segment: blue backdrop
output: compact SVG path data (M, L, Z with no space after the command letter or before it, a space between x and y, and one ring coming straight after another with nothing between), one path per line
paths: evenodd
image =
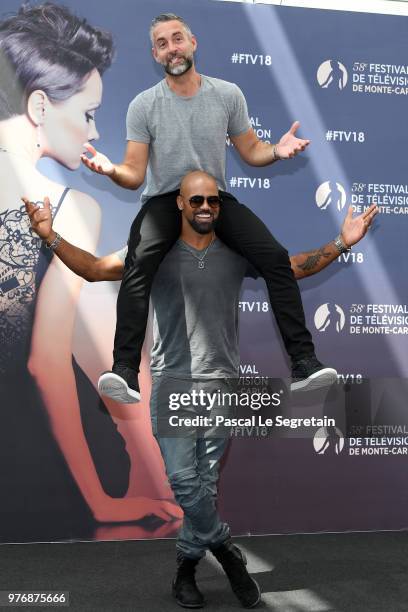
M112 32L117 48L116 60L104 78L103 105L97 113L97 126L101 136L97 147L115 161L121 161L125 145L125 116L130 99L162 78L162 71L151 57L148 27L154 15L171 10L183 16L198 39L196 62L199 72L238 83L246 97L253 125L259 137L275 143L296 119L301 122L300 136L312 139L308 150L293 160L283 161L266 168L251 168L241 161L234 149L227 144L227 178L231 192L255 211L292 254L320 246L336 237L350 202L360 211L376 201L381 211L366 239L320 274L300 282L308 326L313 333L320 360L337 368L341 379L349 383L338 396L326 398L325 412L337 415L337 438L322 430L285 431L269 437L246 438L239 435L233 441L221 475L221 511L236 533L253 533L361 529L386 529L407 527L406 456L408 448L404 378L408 376L407 342L408 320L406 237L408 217L407 142L408 48L408 18L358 13L190 0L136 2L117 0L114 11L110 2L70 0L65 4L94 23ZM241 340L242 372L263 376L288 377L288 365L269 310L263 280L246 282L241 301ZM98 252L103 254L119 249L126 241L130 225L139 208L138 192L127 191L83 168L72 174L49 160L41 161L42 168L50 177L64 177L64 182L94 196L103 208L102 232ZM305 407L290 406L287 414L298 416L305 413ZM2 0L2 12L16 8L19 2ZM314 405L306 414L322 414L323 408Z

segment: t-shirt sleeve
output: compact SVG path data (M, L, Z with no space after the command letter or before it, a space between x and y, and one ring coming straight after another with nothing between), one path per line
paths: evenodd
M228 124L228 132L229 136L237 136L247 131L251 126L246 100L240 88L234 84L231 98L230 109L230 116Z
M127 140L149 144L151 140L151 136L147 125L145 108L142 97L138 96L129 104L126 120L127 136Z
M128 246L127 245L120 250L116 252L116 254L120 260L124 263L127 255L128 250Z

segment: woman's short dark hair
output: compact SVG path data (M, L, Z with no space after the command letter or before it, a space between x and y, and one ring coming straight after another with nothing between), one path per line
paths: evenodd
M25 113L28 96L36 89L44 91L52 102L64 101L79 91L90 72L96 68L101 75L110 65L113 57L113 43L111 34L88 24L86 20L78 17L70 12L66 7L47 2L37 6L23 5L18 13L0 22L0 120Z

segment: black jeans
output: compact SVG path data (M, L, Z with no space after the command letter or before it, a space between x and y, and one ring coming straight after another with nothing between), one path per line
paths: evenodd
M162 260L179 237L181 229L181 215L176 203L177 191L150 198L143 206L131 226L125 269L117 303L117 321L114 351L114 362L124 364L138 372L147 321L150 291L154 276ZM270 301L285 347L292 360L315 353L312 338L306 327L300 292L292 271L287 251L277 242L263 222L248 208L236 200L230 193L219 192L223 200L216 228L217 236L228 246L246 258L266 281Z

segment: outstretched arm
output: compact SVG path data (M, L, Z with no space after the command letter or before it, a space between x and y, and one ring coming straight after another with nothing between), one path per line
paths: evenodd
M296 279L300 279L318 273L326 267L338 257L340 253L333 240L321 248L291 256L290 261ZM350 206L342 226L340 236L345 247L348 248L359 242L365 235L373 220L378 211L378 207L374 203L368 209L358 216L353 218L353 208Z
M259 140L252 128L243 134L237 136L231 137L231 140L238 151L242 159L250 165L255 166L266 166L278 160L292 158L305 149L309 144L311 140L300 139L295 134L301 123L297 121L292 124L288 132L283 135L277 144L270 144Z
M120 280L122 277L124 264L117 254L113 253L103 257L97 257L89 252L82 249L61 238L54 250L59 259L73 272L79 276L90 282ZM31 222L32 229L38 234L40 238L50 244L57 238L57 233L53 230L51 210L49 198L45 196L44 201L44 206L40 207L31 202L26 198L22 198Z
M97 151L90 143L86 143L85 147L91 155L90 159L84 153L81 157L82 162L93 172L107 176L118 185L128 189L136 190L143 184L147 167L149 148L148 144L132 141L128 141L124 161L120 164L113 164L107 156Z

